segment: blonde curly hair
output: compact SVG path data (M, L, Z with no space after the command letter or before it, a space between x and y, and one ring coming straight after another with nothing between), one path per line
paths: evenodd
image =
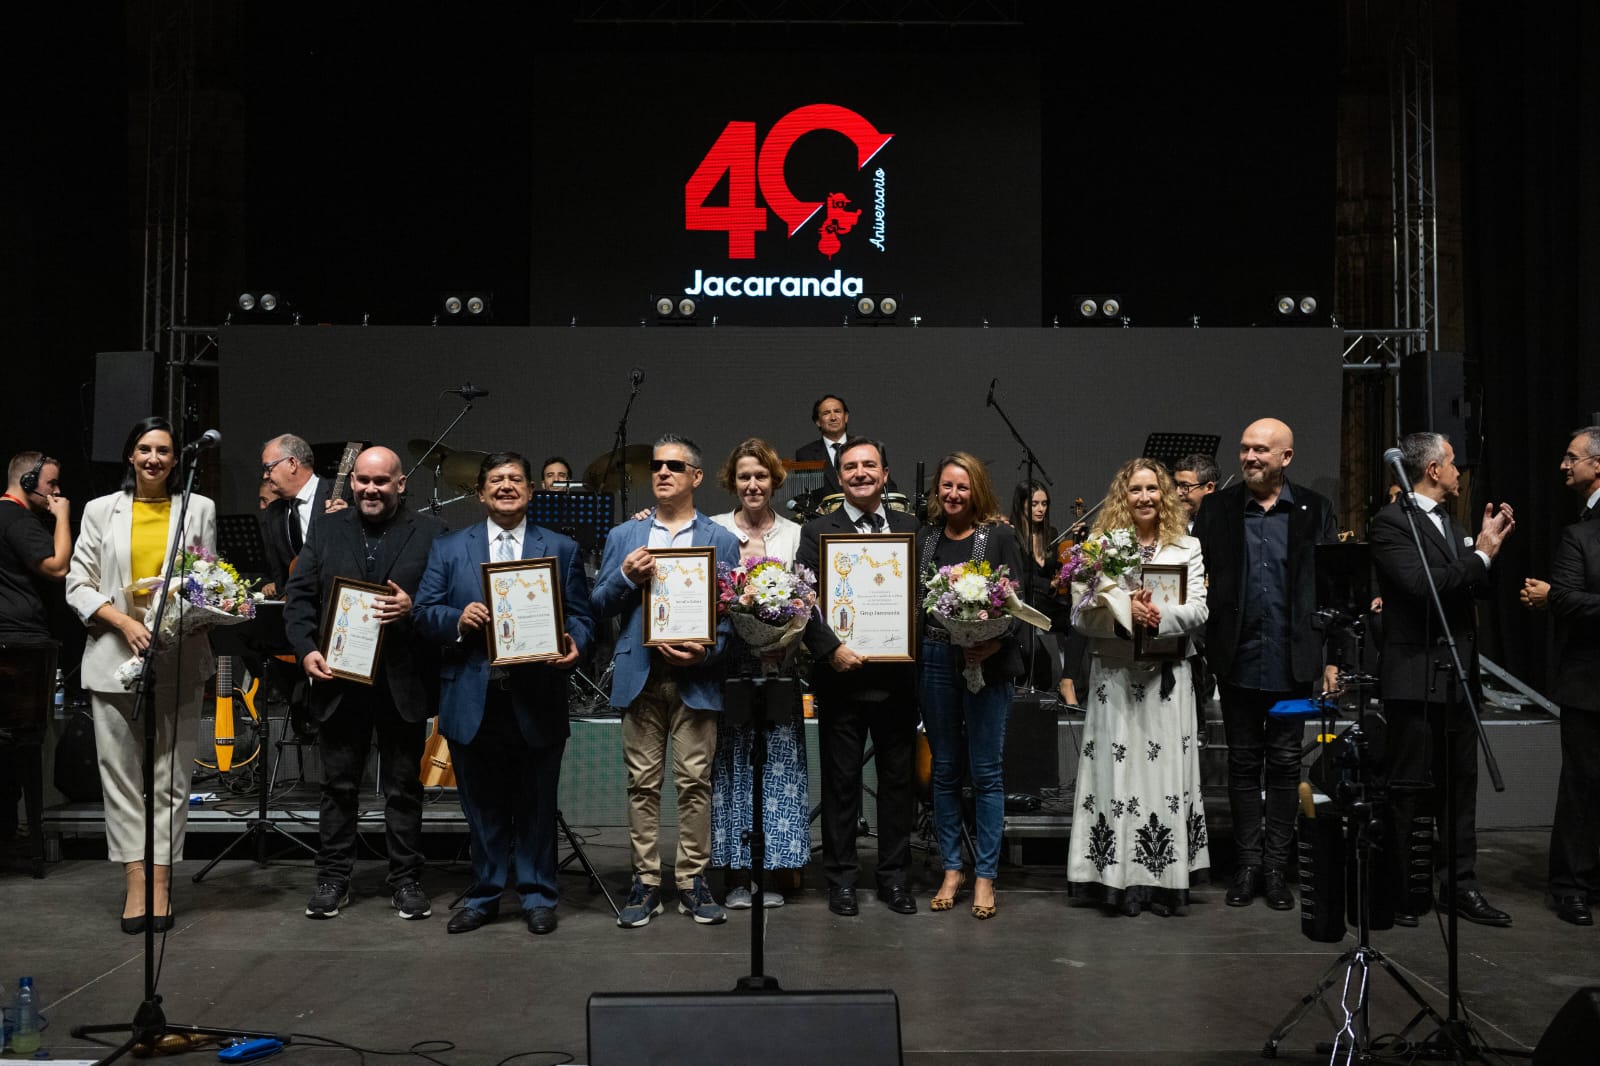
M1118 470L1112 480L1093 527L1095 534L1121 528L1134 528L1134 522L1128 500L1131 480L1135 473L1141 470L1150 470L1157 478L1160 494L1157 545L1170 544L1187 535L1187 511L1178 499L1175 483L1167 469L1160 461L1145 456L1126 461Z

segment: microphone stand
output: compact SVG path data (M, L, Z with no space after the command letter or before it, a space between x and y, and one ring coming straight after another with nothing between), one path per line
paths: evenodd
M1001 405L994 399L993 387L996 382L992 382L986 405L995 409L1014 439L1024 452L1023 464L1026 469L1026 484L1031 485L1035 480L1035 471L1047 486L1053 486L1053 481L1044 469L1033 450L1007 415ZM1027 543L1025 547L1024 601L1032 608L1035 575L1034 554L1035 527L1032 517L1031 487L1026 501L1027 531ZM1026 684L1022 691L1029 693L1034 691L1033 684L1039 641L1037 635L1030 635Z
M607 472L618 471L620 487L620 504L619 515L621 520L625 520L631 513L628 509L629 472L626 465L627 429L632 407L639 393L643 374L633 376L630 380L630 393L615 432L613 446Z
M473 409L474 403L473 399L465 398L462 409L439 436L430 444L428 448L405 475L407 481L434 451L443 440L447 438L463 418ZM444 504L439 500L437 487L439 467L436 463L432 496L428 508L429 512L436 515Z
M133 717L136 721L144 710L142 783L144 806L145 923L144 930L144 997L130 1022L75 1026L70 1033L79 1039L99 1034L128 1031L128 1039L98 1062L110 1064L142 1044L153 1047L162 1036L173 1034L231 1037L245 1039L274 1038L287 1045L291 1040L287 1034L169 1023L161 1006L162 998L156 991L155 915L154 900L155 860L154 803L157 715L163 711L155 705L155 647L169 602L167 588L177 568L178 560L183 551L186 518L198 465L198 453L192 455L180 502L176 533L170 546L160 587L150 646L144 651L142 669L135 695Z
M1458 802L1455 793L1450 746L1447 742L1444 759L1444 807L1447 916L1447 1013L1438 1030L1424 1043L1435 1051L1459 1058L1472 1054L1471 1035L1466 1020L1460 1016L1461 998L1459 983L1459 917L1456 907L1456 822ZM1418 527L1416 502L1403 481L1398 499L1407 522L1419 564L1426 580L1434 617L1449 655L1449 677L1446 683L1446 697L1440 712L1447 716L1444 727L1446 738L1458 732L1450 715L1458 693L1477 732L1492 785L1498 793L1506 789L1494 753L1484 732L1476 701L1441 600ZM1430 678L1423 702L1425 723L1430 703L1426 693L1433 691L1436 679ZM1450 537L1448 514L1444 522L1446 540Z

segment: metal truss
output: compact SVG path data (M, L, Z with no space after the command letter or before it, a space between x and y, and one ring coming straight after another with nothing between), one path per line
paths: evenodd
M1439 346L1437 241L1438 237L1434 93L1433 0L1406 0L1390 56L1390 130L1394 272L1394 326L1423 331L1422 343L1412 350Z
M802 24L871 25L1022 26L1021 0L580 0L574 6L574 22L581 24Z
M1344 331L1343 369L1347 371L1376 371L1399 372L1403 355L1424 347L1426 343L1426 329L1348 329Z

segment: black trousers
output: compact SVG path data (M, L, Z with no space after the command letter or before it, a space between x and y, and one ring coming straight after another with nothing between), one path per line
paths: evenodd
M825 876L830 885L855 886L859 871L856 841L856 819L862 791L862 764L868 735L875 749L879 853L876 876L879 887L904 883L909 860L914 798L913 769L917 716L914 691L892 692L884 700L881 693L825 684L818 689L822 800L821 823Z
M1447 711L1444 704L1405 700L1385 700L1385 766L1380 775L1388 785L1391 813L1391 840L1402 848L1402 861L1395 864L1402 879L1398 908L1411 914L1425 909L1425 898L1408 869L1414 864L1405 860L1411 850L1414 821L1419 817L1432 817L1439 828L1432 850L1432 868L1441 892L1447 882L1448 867L1443 828L1445 809L1443 787L1447 762L1456 805L1456 857L1454 865L1457 891L1479 888L1475 873L1478 764L1476 733L1465 709L1459 706Z
M385 688L380 685L369 689L353 687L342 696L335 712L321 723L317 738L324 779L321 796L317 864L319 880L349 881L353 870L362 778L367 756L375 737L379 756L378 786L383 796L390 887L418 880L423 863L421 832L422 787L418 775L424 743L424 724L407 722L396 712Z
M1303 726L1299 719L1273 717L1266 712L1279 701L1306 697L1309 690L1274 692L1244 688L1225 682L1218 683L1228 753L1229 797L1238 866L1259 865L1281 870L1287 866L1294 837ZM1264 777L1266 801L1261 800Z
M1549 890L1554 895L1576 895L1593 897L1600 892L1600 711L1562 706L1560 724L1562 760L1554 819L1549 848Z

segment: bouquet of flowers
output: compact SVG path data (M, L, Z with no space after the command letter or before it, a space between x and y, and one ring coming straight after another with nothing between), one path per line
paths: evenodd
M798 565L791 567L773 557L759 556L738 563L718 562L718 610L728 615L741 638L756 651L777 652L789 646L801 635L817 601L816 577L809 569Z
M956 645L965 648L1002 636L1009 629L1013 614L1038 625L1027 614L1038 615L1016 597L1017 584L1008 575L1008 567L1002 566L996 570L986 561L979 563L968 562L939 568L925 578L923 585L926 593L922 606L925 612L940 620ZM985 686L981 664L966 667L963 672L969 690L976 693Z
M1085 588L1072 606L1071 620L1076 623L1083 609L1091 605L1098 594L1113 585L1126 574L1137 574L1141 564L1136 537L1132 529L1120 528L1093 535L1069 548L1064 545L1057 556L1062 566L1051 584L1061 593L1070 595L1074 584L1082 584Z
M159 656L191 634L218 625L230 625L253 618L260 595L252 590L253 583L243 580L235 568L201 545L197 544L181 550L173 576L166 582L165 592L168 602L158 633L154 631L163 579L159 577L146 578L131 584L126 591L130 602L148 602L143 621L153 631L152 652ZM136 655L117 669L116 677L129 692L135 688L143 669L142 659Z

